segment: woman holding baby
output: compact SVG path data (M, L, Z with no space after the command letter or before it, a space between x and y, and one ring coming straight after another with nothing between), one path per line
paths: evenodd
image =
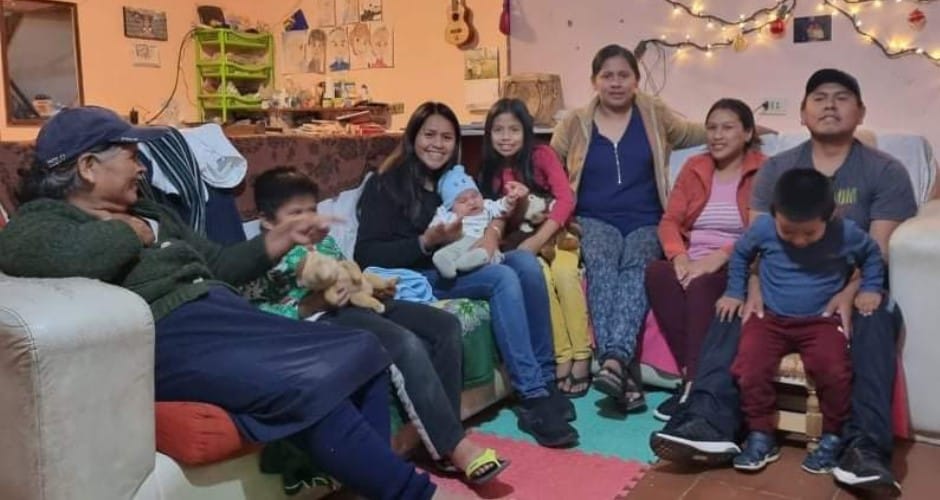
M458 217L447 223L430 224L443 200L437 186L442 176L457 164L460 128L455 113L445 104L425 101L410 117L398 149L380 166L378 173L366 185L359 203L359 226L355 258L362 266L402 267L420 270L428 278L437 297L482 299L489 302L493 332L512 385L522 401L517 410L520 428L533 435L541 445L555 447L571 446L577 442L578 432L566 421L574 418L572 405L554 389L555 372L546 287L539 266L532 253L515 251L506 253L500 264L489 263L478 269L456 275L453 279L444 278L434 267L432 256L437 249L461 239L464 233L462 217ZM495 218L482 228L482 236L476 244L491 258L497 256L499 240L505 226L504 218Z

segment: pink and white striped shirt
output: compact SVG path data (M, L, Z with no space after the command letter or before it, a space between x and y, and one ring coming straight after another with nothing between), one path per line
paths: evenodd
M730 182L720 183L716 175L712 181L711 194L702 212L693 224L690 233L688 255L691 260L700 259L725 246L734 243L743 232L744 228L736 198L738 184L740 179L735 179Z

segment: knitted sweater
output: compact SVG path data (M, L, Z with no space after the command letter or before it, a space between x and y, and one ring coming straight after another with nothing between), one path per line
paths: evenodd
M0 270L12 276L51 278L85 277L124 287L138 294L150 305L155 322L179 306L203 296L214 285L237 285L258 277L273 265L266 253L262 237L227 247L222 247L196 234L173 213L152 201L142 200L131 208L131 213L158 221L157 241L151 246L144 247L130 226L119 220L102 221L63 200L39 199L23 205L0 233Z

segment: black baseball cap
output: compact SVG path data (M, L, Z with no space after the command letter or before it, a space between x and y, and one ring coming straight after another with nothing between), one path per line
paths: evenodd
M824 68L813 73L807 81L805 89L805 95L808 95L814 91L820 86L827 83L835 83L843 86L856 95L860 103L862 98L859 84L855 77L841 70L830 68Z
M138 127L130 124L110 109L97 106L83 106L64 109L58 112L41 127L36 140L35 157L38 162L50 169L77 158L79 155L97 148L114 144L134 144L161 138L168 130L164 127Z

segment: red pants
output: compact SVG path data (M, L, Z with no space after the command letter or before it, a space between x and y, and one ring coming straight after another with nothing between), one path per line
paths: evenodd
M673 264L668 261L660 260L651 262L647 267L645 283L650 307L658 323L668 345L679 366L685 370L685 380L694 380L696 373L700 351L715 313L715 304L725 291L727 280L726 267L714 273L704 275L692 280L687 289L683 289L676 276Z
M740 389L742 409L750 430L771 433L776 429L776 393L773 380L777 373L780 360L783 356L792 352L799 352L807 375L815 382L823 418L823 433L839 433L850 412L850 402L852 374L847 340L841 329L841 320L837 317L792 318L777 316L765 311L763 319L753 316L743 325L738 353L732 367L732 373L737 380Z

